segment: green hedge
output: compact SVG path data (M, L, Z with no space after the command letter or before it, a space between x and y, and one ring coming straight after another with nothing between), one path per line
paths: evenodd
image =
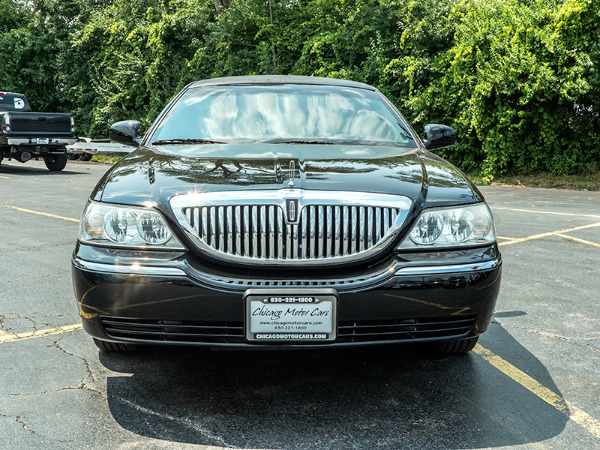
M34 0L30 2L0 1L0 61L0 89L25 92L36 108L71 111L76 117L79 134L103 138L112 122L129 118L139 119L148 126L176 91L192 80L229 75L281 73L346 78L373 84L386 94L420 131L425 123L443 123L456 128L460 142L443 155L465 169L480 173L488 181L498 174L548 172L567 175L597 169L600 155L600 0L460 0L231 0L230 7L216 12L213 0Z

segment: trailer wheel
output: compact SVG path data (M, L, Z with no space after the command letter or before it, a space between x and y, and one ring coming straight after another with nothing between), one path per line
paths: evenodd
M51 154L44 156L45 166L51 171L62 171L65 167L67 163L68 158L67 157L67 152L62 154Z
M83 161L90 161L93 155L90 153L82 153L79 157L80 160Z
M69 153L68 156L68 160L76 160L80 158L80 155L78 154Z

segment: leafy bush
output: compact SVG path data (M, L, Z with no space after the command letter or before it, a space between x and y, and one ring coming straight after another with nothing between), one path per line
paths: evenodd
M457 129L459 144L441 154L467 170L479 172L488 181L498 174L548 172L567 175L587 170L600 160L600 0L237 0L214 2L201 0L49 0L18 1L0 0L0 71L1 89L26 92L36 108L70 111L76 116L79 135L105 136L111 122L135 117L148 126L168 100L190 81L219 76L280 73L346 78L373 84L389 97L419 130L427 123L445 123Z

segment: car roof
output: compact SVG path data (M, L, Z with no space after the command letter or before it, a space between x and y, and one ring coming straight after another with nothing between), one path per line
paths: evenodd
M192 83L188 86L191 88L206 86L223 85L268 85L287 84L310 85L336 86L358 88L375 91L376 89L368 84L346 80L329 78L304 76L276 75L255 75L253 76L242 76L226 77L203 80Z

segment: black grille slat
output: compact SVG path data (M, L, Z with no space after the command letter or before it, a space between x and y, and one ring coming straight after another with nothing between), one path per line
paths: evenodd
M243 343L244 333L243 323L239 322L215 322L153 321L144 321L136 319L127 319L104 317L101 321L108 336L117 339L129 339L139 341L152 341L187 342L206 343Z
M166 331L162 332L156 331L148 331L128 330L116 329L107 327L105 330L108 334L114 333L125 334L134 335L132 336L141 335L153 335L161 337L166 335L173 336L178 336L192 338L204 338L215 337L236 336L234 333L233 335L226 333L190 333L182 332Z
M397 319L373 321L340 322L338 326L338 342L366 342L389 341L402 341L431 338L438 338L459 337L467 335L472 329L475 323L476 316L462 316L449 318L409 319Z
M384 324L377 324L355 325L338 326L339 330L346 329L352 329L375 328L404 327L409 327L417 325L421 327L428 326L442 326L450 323L448 322L440 321L442 322L432 322L410 323ZM466 325L471 326L472 322L472 319L465 319L449 322L458 325L462 324Z
M446 328L427 330L410 330L386 331L372 332L370 333L362 332L357 336L379 336L383 337L387 336L404 335L410 335L428 333L438 333L440 334L452 331L461 334L465 333L469 331L471 327L453 328ZM340 332L340 335L353 335L351 334L344 334Z
M157 341L191 343L244 343L244 327L242 322L205 322L127 319L108 317L103 317L101 321L107 335L112 338L139 341ZM402 341L439 338L458 338L466 335L473 329L477 316L461 316L449 318L409 319L396 319L372 321L343 321L339 323L337 342L359 342Z

